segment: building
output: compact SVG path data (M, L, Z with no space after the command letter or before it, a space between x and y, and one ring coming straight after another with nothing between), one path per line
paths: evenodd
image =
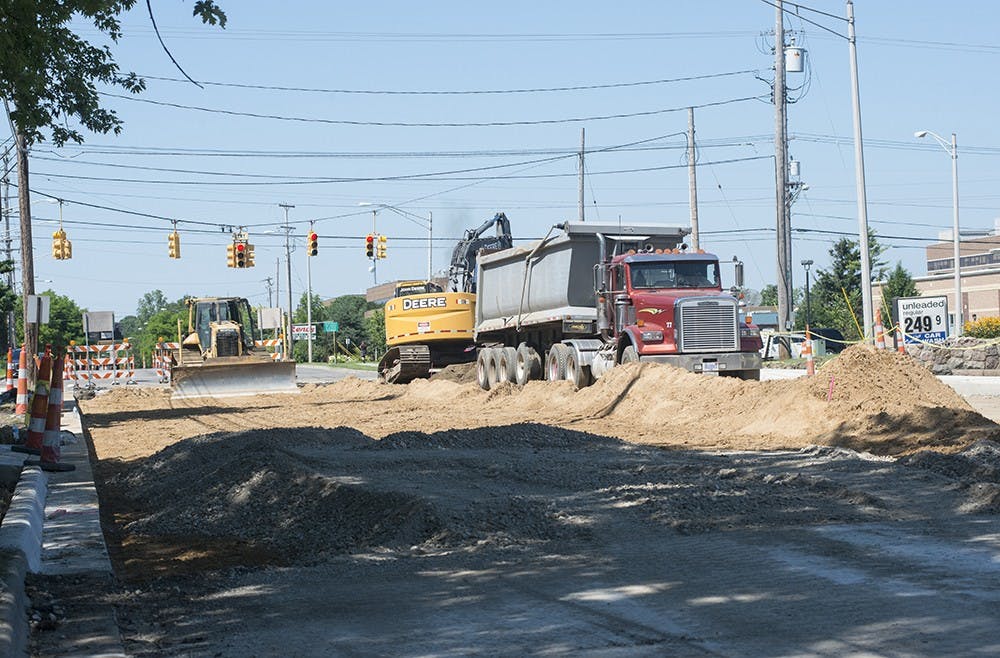
M1000 317L1000 219L996 219L994 230L988 235L960 240L960 264L963 317L965 321L972 321L985 317ZM913 277L920 296L947 296L950 317L948 326L953 326L955 303L954 266L954 246L951 231L939 234L940 241L926 247L926 275ZM882 308L881 283L873 284L873 308Z

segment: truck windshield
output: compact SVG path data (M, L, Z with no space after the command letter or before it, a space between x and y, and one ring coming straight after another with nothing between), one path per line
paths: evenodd
M655 261L651 262L634 262L629 265L631 286L635 288L657 289L662 288L715 288L719 286L718 269L716 262L712 261L682 261L674 262Z

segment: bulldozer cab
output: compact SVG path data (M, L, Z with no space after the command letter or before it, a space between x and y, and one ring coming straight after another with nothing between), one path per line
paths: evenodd
M197 334L202 352L214 350L221 352L210 356L233 356L253 351L255 339L259 336L248 301L243 298L207 298L189 300L189 333ZM231 338L218 345L220 334ZM213 342L213 330L216 335Z

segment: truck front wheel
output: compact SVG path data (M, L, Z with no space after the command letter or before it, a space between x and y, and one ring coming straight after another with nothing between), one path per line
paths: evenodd
M634 345L628 345L624 350L622 354L620 362L622 365L639 361L639 356L637 350Z

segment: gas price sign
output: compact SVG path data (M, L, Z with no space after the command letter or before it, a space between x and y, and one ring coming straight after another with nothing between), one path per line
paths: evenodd
M896 302L897 316L904 334L904 343L911 344L922 342L941 343L947 338L949 321L947 297L943 296L926 297L899 298Z

